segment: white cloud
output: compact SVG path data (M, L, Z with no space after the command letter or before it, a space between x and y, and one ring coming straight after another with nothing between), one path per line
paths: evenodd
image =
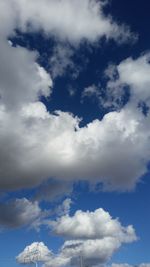
M5 228L5 227L12 228L20 227L26 225L30 224L39 217L40 217L42 211L41 210L38 204L38 202L31 202L25 198L21 199L18 199L4 203L0 203L0 227Z
M150 95L149 91L150 85L150 75L149 77L150 69L150 54L146 52L146 54L141 56L137 59L129 58L120 63L117 67L117 68L119 75L119 79L121 83L127 84L130 86L131 90L131 95L133 99L133 101L150 101Z
M19 264L31 264L35 262L44 262L52 257L52 252L45 246L43 242L35 242L25 248L24 251L17 256L16 259Z
M69 240L65 241L63 245L60 250L60 253L51 260L46 263L46 266L56 266L54 267L62 266L75 265L79 264L81 254L85 264L92 265L90 266L106 263L111 257L120 247L124 243L129 243L134 241L137 239L134 228L130 225L126 227L122 226L118 219L113 219L110 214L102 209L98 209L93 212L84 212L80 210L75 213L72 217L67 214L59 218L55 221L50 223L53 233L66 238L69 238Z
M119 64L117 65L110 65L106 71L105 73L109 80L107 84L107 88L108 94L114 98L115 96L119 98L123 92L123 87L128 86L130 90L131 97L130 101L132 105L137 105L139 101L146 102L149 106L150 98L149 90L150 84L150 79L149 75L150 69L150 65L149 61L150 59L150 55L149 53L145 53L139 57L134 59L131 57L124 60Z
M76 44L85 39L91 42L96 41L103 36L106 36L106 38L111 38L115 39L119 41L124 41L134 37L126 27L122 26L118 26L110 17L106 17L103 12L103 8L104 2L100 1L92 0L85 0L81 1L77 0L42 0L44 1L37 0L35 5L35 0L13 0L10 5L10 1L3 0L1 4L1 13L6 14L8 7L8 15L10 15L9 19L2 16L2 21L5 25L6 29L12 30L12 27L20 27L24 31L32 30L36 31L43 30L46 34L55 36L62 40L67 40L74 44Z
M72 200L70 198L66 198L60 206L59 205L57 209L56 209L58 217L59 216L65 215L69 213L70 213L71 203L72 205Z
M8 42L3 40L0 44L0 93L0 104L3 105L12 110L19 108L22 108L24 104L28 104L37 100L38 100L41 95L49 96L51 92L50 87L52 87L52 81L49 74L40 66L36 63L37 57L36 53L28 51L27 49L20 47L14 47L10 46Z
M60 37L60 33L71 41L79 42L79 40L86 38L90 41L97 39L103 35L112 36L112 31L115 37L114 30L118 37L118 27L102 14L101 6L101 2L86 0L82 1L51 1L53 0L36 1L36 6L34 1L14 0L12 2L5 0L0 3L0 9L2 21L0 28L0 32L2 39L0 46L0 125L1 129L0 134L0 144L1 148L0 159L0 186L2 190L14 190L26 187L26 188L33 187L40 184L49 178L53 178L62 181L69 181L73 182L80 179L83 179L94 183L99 182L103 183L106 189L117 190L129 190L134 188L139 179L146 171L146 165L149 158L149 117L145 118L140 111L125 108L118 112L112 112L104 116L103 121L95 120L82 128L79 127L79 118L75 117L71 114L58 111L54 114L50 114L46 109L45 105L39 100L41 95L45 96L49 96L51 92L52 82L50 75L40 66L36 63L37 57L36 53L31 52L24 48L20 47L12 47L6 39L21 22L22 29L26 27L29 21L31 26L30 30L35 30L43 29L48 33L53 32ZM147 74L142 79L142 84L147 84ZM66 12L62 23L58 20L64 16L62 12ZM135 71L143 71L138 67ZM145 136L145 128L147 132Z
M2 105L0 115L0 121L3 128L0 135L0 142L2 142L0 163L1 169L1 178L0 183L2 189L12 189L35 186L47 178L52 177L63 180L74 181L78 179L84 179L93 182L102 182L107 189L123 190L132 189L138 181L142 174L146 173L146 164L149 156L148 143L148 137L145 133L145 128L148 133L148 122L149 118L144 117L139 110L134 112L127 108L119 112L113 112L106 115L102 121L96 120L92 122L85 127L79 129L78 120L68 113L58 112L56 115L48 114L42 103L34 103L34 105L28 105L26 109L20 110L16 117L13 115L17 113L11 113ZM11 128L11 132L7 129Z
M128 243L130 240L133 241L135 237L135 232L131 225L126 228L122 227L120 223L117 219L112 219L112 218L107 211L106 213L103 209L98 209L93 212L88 212L90 211L85 212L81 211L82 210L77 211L73 217L70 217L68 214L63 216L54 223L53 228L53 229L56 234L70 238L79 239L101 239L107 237L112 237L112 238L117 236L121 241L125 241L125 239Z

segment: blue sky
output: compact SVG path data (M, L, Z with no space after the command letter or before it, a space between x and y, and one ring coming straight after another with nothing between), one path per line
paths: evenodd
M150 263L149 254L149 226L150 222L149 205L150 183L149 178L150 100L150 53L149 14L150 4L148 0L138 1L130 1L108 0L106 4L101 0L55 0L37 0L36 6L33 0L12 0L12 4L7 0L0 0L0 15L1 19L0 34L0 184L1 191L0 198L0 259L2 267L19 267L23 262L26 251L20 254L26 247L35 242L43 242L52 253L48 258L44 256L44 249L41 244L42 267L58 267L77 266L79 255L83 255L85 266L101 266L128 267L124 264L148 267ZM15 257L21 254L18 263Z

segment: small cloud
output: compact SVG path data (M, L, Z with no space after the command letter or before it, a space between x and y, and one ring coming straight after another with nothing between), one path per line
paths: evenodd
M24 251L19 254L16 258L17 262L20 264L26 265L31 264L38 262L43 262L43 263L51 258L53 254L52 253L43 242L35 242L25 248Z
M31 224L38 218L40 217L42 212L38 204L38 202L31 202L25 198L21 199L18 199L6 202L7 203L0 203L0 227L3 228L16 228Z

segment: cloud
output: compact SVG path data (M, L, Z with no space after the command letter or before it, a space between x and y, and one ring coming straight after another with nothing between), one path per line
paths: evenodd
M129 190L134 188L139 179L146 171L146 164L149 156L148 143L148 137L145 133L145 128L149 133L149 118L144 116L139 110L132 110L127 107L118 112L111 112L104 116L103 121L95 120L83 128L79 128L79 120L68 113L64 113L60 111L55 114L49 114L42 103L37 102L24 106L14 118L14 113L10 112L2 105L0 115L0 121L3 128L0 135L1 149L1 156L0 160L1 172L0 184L2 189L8 190L13 189L36 186L48 178L51 177L67 181L75 181L79 179L84 179L93 183L98 182L103 183L106 189L117 190ZM11 132L7 129L11 128Z
M0 58L0 100L1 108L4 104L4 106L11 110L17 109L19 108L23 108L23 105L31 103L39 99L40 96L42 95L46 97L50 95L51 91L50 89L52 86L52 81L50 75L46 71L46 70L36 63L37 59L37 54L26 49L22 47L14 47L10 46L6 40L2 40L0 44L0 51L1 49Z
M120 63L117 67L117 68L119 75L119 79L120 83L129 85L131 90L131 95L132 99L130 100L138 102L139 101L143 101L149 104L150 96L149 92L150 82L149 72L150 70L150 53L145 53L145 54L140 56L140 57L135 59L131 58L129 58Z
M52 228L52 232L60 236L66 238L70 240L65 241L63 245L60 250L59 254L55 256L52 260L48 261L45 266L64 266L75 265L79 264L80 259L81 255L83 258L84 264L91 265L96 265L106 263L111 257L120 247L124 243L129 243L134 241L137 239L134 228L130 225L126 227L122 226L118 219L113 219L110 214L102 209L98 209L93 212L85 212L78 210L72 217L67 214L57 219L57 220L49 223Z
M35 242L25 248L24 251L17 256L16 259L19 264L31 264L35 262L44 262L51 257L52 257L52 253L43 242Z
M97 97L101 96L100 95L100 93L97 87L93 84L93 85L90 86L85 88L82 93L82 98L87 97L89 97L95 95Z
M105 76L108 80L107 84L106 82L105 95L103 90L100 86L92 85L84 89L82 94L82 98L85 97L95 96L99 100L100 104L106 107L113 107L117 108L117 106L121 108L123 107L123 99L126 95L124 89L128 87L130 94L130 105L137 106L140 102L145 103L149 108L150 102L150 92L149 94L150 80L149 74L150 68L150 53L148 52L143 54L137 58L133 58L131 57L124 60L117 65L110 64L105 71Z
M55 46L53 50L52 57L51 56L49 62L50 66L50 70L53 78L55 78L64 75L67 71L68 70L74 73L76 73L78 72L77 68L73 62L73 60L72 58L74 54L74 50L70 47L65 45L60 44L56 46Z
M65 215L70 213L71 203L72 205L72 200L70 198L66 198L61 205L57 207L56 212L57 212L57 216L60 216Z
M133 265L125 263L114 263L110 266L115 267L131 267L135 266L140 267L149 267L150 265L150 263L144 263Z
M95 42L100 38L104 36L107 38L112 38L120 42L128 40L134 38L134 36L126 26L120 26L116 23L115 23L111 17L106 17L103 12L104 1L88 0L83 0L82 2L78 0L42 0L44 1L37 0L35 5L34 0L23 0L21 1L17 0L13 0L11 3L7 0L1 2L1 8L2 20L4 27L1 26L0 31L4 32L8 34L13 31L12 29L18 28L22 31L36 31L43 30L46 35L54 36L58 38L63 41L66 40L73 44L77 44L84 40L91 42Z
M124 93L124 88L128 87L128 88L130 92L130 105L138 106L138 103L142 102L148 105L149 107L150 93L149 95L150 80L149 76L150 66L149 62L150 58L150 53L148 52L143 54L137 58L133 58L131 57L124 60L117 65L113 64L108 67L105 72L106 78L108 78L106 89L108 97L112 98L115 103L115 99L120 98Z
M78 42L82 39L93 41L105 35L111 37L113 31L113 36L118 36L118 27L103 15L101 2L86 0L82 1L51 1L53 0L36 1L36 6L34 1L14 0L11 2L6 0L0 2L0 9L2 21L0 28L0 33L2 40L0 46L1 51L0 58L0 142L1 149L0 158L0 184L1 190L15 190L23 188L31 188L37 186L51 178L72 183L78 180L86 180L93 183L101 182L106 190L129 190L133 189L140 178L147 170L146 165L149 158L149 144L148 140L149 132L149 117L145 118L139 110L129 108L125 108L118 112L111 112L105 115L102 120L95 120L84 127L80 128L80 119L76 117L68 112L57 111L53 113L48 112L45 105L40 101L42 96L46 97L51 94L52 80L49 74L37 62L37 54L19 46L14 47L7 41L7 37L15 32L12 31L18 27L25 31L30 29L30 31L43 29L47 33L53 32L61 38L61 34L68 40ZM140 84L147 84L147 71ZM62 23L58 20L63 16L62 12L66 12ZM148 62L143 59L143 66L148 67ZM120 72L125 72L120 63ZM125 74L121 78L125 83ZM142 71L139 67L135 71ZM147 132L145 136L145 128Z
M120 223L117 219L112 219L112 218L108 212L106 212L101 208L102 209L98 209L93 212L84 212L80 210L75 213L74 216L71 217L67 214L58 219L53 225L53 230L55 234L63 236L68 238L79 239L102 239L106 237L118 237L118 239L124 242L132 242L136 237L134 230L132 226L128 226L127 228L122 227Z
M112 77L111 78L111 83L110 81L108 82L106 88L104 85L103 89L100 84L96 85L94 84L87 87L83 90L81 98L81 102L82 104L85 100L85 98L88 98L97 102L100 108L115 110L121 110L122 107L123 109L124 103L124 98L126 97L127 93L124 89L124 87ZM115 69L110 65L106 71L106 75L110 75L110 71L114 71L114 75L115 73ZM115 86L112 85L116 84L115 85Z
M38 202L31 202L25 198L21 199L18 199L9 201L5 203L0 203L0 227L3 228L15 228L30 224L40 216L42 211L41 210L38 204Z
M47 182L39 187L38 188L35 195L35 199L39 201L43 200L48 201L58 200L59 199L65 196L67 196L71 194L73 190L73 186L72 183L59 180L57 180L51 179L51 180Z

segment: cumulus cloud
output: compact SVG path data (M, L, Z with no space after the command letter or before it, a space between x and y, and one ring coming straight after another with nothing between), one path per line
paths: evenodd
M149 76L150 66L149 62L150 58L150 53L146 53L134 59L131 57L124 60L119 64L117 65L111 65L106 69L105 74L108 79L106 89L108 97L112 97L113 100L121 98L124 92L123 88L128 87L130 92L130 103L135 106L136 105L141 102L146 103L149 107L150 93L149 95L150 80Z
M143 131L147 124L149 118L145 118L141 113L136 112L134 116L130 110L125 109L120 112L113 112L106 115L102 121L96 120L92 122L85 127L79 129L78 120L68 113L59 112L53 115L46 112L42 103L36 103L28 106L26 110L21 110L19 115L15 118L2 106L0 114L0 121L3 128L1 134L2 151L0 163L1 169L1 179L0 181L1 189L12 189L35 186L50 177L71 181L78 179L83 179L95 182L102 182L107 188L121 190L129 189L133 188L141 175L145 173L147 158L149 154L147 150L147 137ZM11 126L13 121L15 128ZM11 133L7 128L11 129Z
M150 73L150 53L145 53L145 54L140 56L140 57L135 59L131 58L129 58L120 63L117 67L117 68L119 75L119 79L120 83L127 84L130 86L131 92L132 101L143 101L149 104L150 96L149 92L150 82L149 71Z
M1 147L0 160L0 184L1 190L13 190L24 188L34 187L42 183L48 179L53 178L62 181L72 182L83 179L94 183L99 182L103 183L105 189L118 190L129 190L134 188L139 179L146 171L146 165L149 158L148 140L149 132L149 117L145 118L140 111L125 108L118 112L111 112L104 116L103 121L95 120L84 127L80 129L80 119L67 112L57 111L53 114L48 112L45 105L40 100L41 96L49 96L51 92L52 82L50 75L37 63L37 54L20 47L13 47L7 40L7 38L17 26L26 32L28 24L30 30L37 30L42 29L47 33L51 32L70 40L78 42L83 38L93 41L103 35L111 37L112 31L114 36L118 35L118 27L108 19L103 16L101 3L93 0L75 1L51 1L53 0L36 1L36 6L34 1L23 1L14 0L11 2L6 0L1 2L0 6L2 22L0 28L0 32L2 40L0 46L1 51L0 58L0 143ZM145 73L141 84L147 84L147 77ZM63 17L62 12L65 12L63 23L58 20ZM147 66L148 62L143 59L143 64ZM143 71L140 67L134 71ZM73 30L70 36L70 26ZM7 16L4 15L7 9ZM57 7L57 17L55 11ZM125 79L125 74L121 80ZM145 136L145 128L147 132Z
M0 203L0 227L3 228L7 227L8 228L15 228L30 224L40 216L42 211L41 210L38 204L38 202L31 202L25 198L21 199L18 199L6 202L7 203Z
M4 0L1 3L2 22L5 25L1 32L10 33L14 27L15 28L19 27L22 31L26 31L31 30L38 31L42 29L47 35L51 35L55 36L61 40L67 40L72 43L75 44L79 43L83 40L87 40L91 42L96 41L100 38L104 36L107 38L112 38L118 40L119 42L127 40L133 37L129 29L124 26L120 26L113 21L111 17L106 17L103 12L104 1L88 0L83 0L82 2L78 0L64 0L42 0L44 1L37 0L35 5L34 0L21 0L23 1L15 0L12 1Z
M105 211L101 208L102 209L98 209L93 212L84 212L80 210L75 213L72 217L67 214L59 218L53 225L53 231L57 234L65 237L77 239L102 239L106 237L118 237L119 240L126 242L132 242L136 237L134 230L132 226L124 227L123 228L118 220L119 219L112 219L112 218L109 213Z
M43 242L35 242L25 248L24 251L17 256L16 259L19 264L31 264L37 262L44 262L51 257L52 257L52 253L48 248Z
M23 108L23 106L31 103L39 99L40 96L42 95L46 97L50 95L51 91L50 89L52 86L52 81L50 75L41 66L36 63L37 59L37 55L35 52L31 52L26 49L22 47L14 47L10 46L6 40L2 40L0 44L0 51L1 49L0 57L0 99L1 109L4 105L7 109L14 110L19 108Z
M150 53L148 52L143 54L137 58L133 58L131 57L124 60L117 65L110 64L108 68L107 68L105 72L105 76L108 80L105 90L105 94L100 86L92 85L84 89L82 97L88 97L95 96L104 107L123 107L122 101L124 96L125 98L125 93L124 89L128 87L130 94L130 103L135 106L141 103L146 104L149 108L150 102L150 93L149 95L150 79L149 75L150 69Z
M137 239L134 228L130 225L126 227L122 226L118 219L113 219L110 214L102 209L98 209L93 212L84 212L80 210L75 213L72 217L67 214L50 223L53 232L58 235L66 238L70 240L65 241L63 245L60 250L60 253L51 260L46 263L46 266L62 266L75 265L79 264L80 257L82 256L85 264L96 265L106 263L111 257L120 247L123 243L129 243L134 241Z

